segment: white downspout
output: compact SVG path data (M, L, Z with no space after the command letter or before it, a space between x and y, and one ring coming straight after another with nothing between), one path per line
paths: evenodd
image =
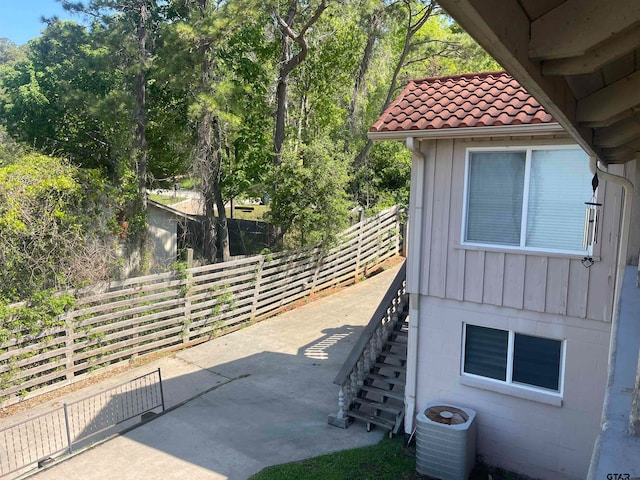
M626 264L634 187L633 183L626 178L601 170L598 166L598 162L596 156L590 156L590 170L600 178L622 186L624 190L624 199L617 260L611 320L611 328L608 365L608 381L603 406L602 426L604 431L607 427L608 419L607 415L609 400L609 394L615 368L617 347L617 338L619 327L620 295ZM596 441L589 471L590 480L595 474L595 467L599 453L600 435Z
M413 425L416 412L418 345L419 323L420 319L419 296L421 285L422 243L425 179L424 175L426 159L414 137L407 137L406 146L412 154L412 180L411 198L410 205L414 205L413 215L409 223L409 241L407 275L406 283L413 293L409 293L409 328L407 354L407 365L405 393L405 434L410 435L413 431Z

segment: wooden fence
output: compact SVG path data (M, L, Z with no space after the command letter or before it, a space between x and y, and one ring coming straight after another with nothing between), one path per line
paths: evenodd
M399 253L401 240L398 208L393 208L353 226L339 235L337 246L323 253L319 248L248 257L243 259L123 280L77 292L74 308L61 318L60 326L34 335L18 332L14 338L0 347L0 398L5 406L61 387L83 379L92 371L135 358L139 355L181 348L206 341L277 313L305 297L312 296L322 291L355 282L370 268Z

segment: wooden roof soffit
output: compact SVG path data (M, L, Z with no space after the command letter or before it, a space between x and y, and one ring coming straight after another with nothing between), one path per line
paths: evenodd
M544 3L544 9L534 0L439 0L442 7L488 51L556 119L588 154L595 155L605 163L620 163L636 158L640 149L640 25L640 1L618 0L550 0Z

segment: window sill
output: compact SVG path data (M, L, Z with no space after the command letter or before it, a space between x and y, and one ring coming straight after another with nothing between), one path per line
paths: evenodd
M476 245L466 244L455 244L453 249L461 250L478 251L482 251L500 253L518 254L522 255L569 259L582 260L587 254L571 253L566 253L550 251L528 250L529 249L511 248L504 246ZM600 262L600 256L591 256L594 262Z
M460 383L467 386L483 389L532 401L546 404L558 407L562 407L562 397L558 394L536 390L505 383L492 381L484 378L466 375L460 375Z

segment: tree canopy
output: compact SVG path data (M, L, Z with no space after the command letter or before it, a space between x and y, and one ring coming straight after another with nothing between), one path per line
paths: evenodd
M398 144L371 144L365 132L410 78L500 69L432 0L345 0L291 0L284 2L245 0L95 0L81 1L59 0L65 7L83 17L83 23L49 19L42 35L22 47L0 38L0 124L12 138L35 150L2 167L6 183L21 168L28 168L40 181L68 188L49 191L67 206L87 199L82 182L90 178L106 186L116 208L110 215L144 231L145 187L155 185L157 180L190 175L205 196L210 261L216 258L216 239L226 239L225 203L238 197L271 198L270 219L292 246L327 240L347 222L348 210L358 206L373 210L408 201L410 157ZM22 228L11 219L16 205L6 195L2 197L2 216L17 235ZM94 220L76 222L75 212L55 228L84 228ZM69 159L54 168L42 154ZM17 153L5 145L0 152L0 159ZM63 176L48 180L41 177L48 169Z

